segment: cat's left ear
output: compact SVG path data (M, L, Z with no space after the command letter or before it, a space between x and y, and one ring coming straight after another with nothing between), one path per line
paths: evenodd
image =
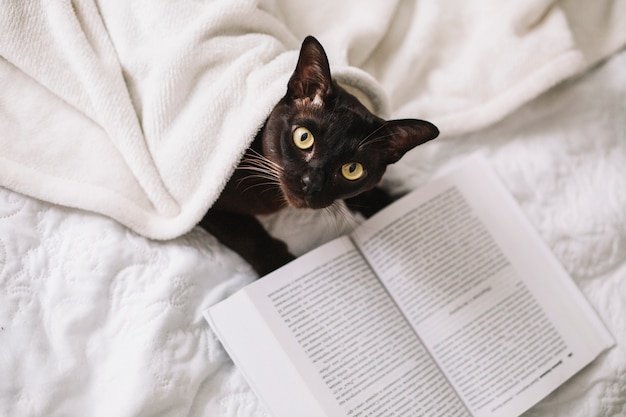
M411 119L389 120L380 131L381 136L385 137L383 152L387 158L386 164L392 164L398 161L407 152L417 146L436 138L439 134L437 127L431 123L423 120Z
M321 44L313 36L308 36L303 42L296 68L288 83L288 92L293 99L298 99L309 98L313 101L317 98L322 99L332 93L333 88L329 64L326 54Z

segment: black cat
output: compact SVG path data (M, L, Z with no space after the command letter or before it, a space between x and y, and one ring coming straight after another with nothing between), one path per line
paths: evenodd
M409 150L436 137L439 132L434 125L426 121L410 119L385 121L371 113L354 97L332 80L328 60L323 47L315 38L309 36L303 42L296 68L288 83L286 94L274 108L216 202L201 221L201 225L227 246L239 253L261 276L281 266L294 258L282 241L272 238L254 216L260 214L269 214L289 205L298 208L322 209L332 205L339 200L345 200L347 205L368 217L391 201L388 195L377 187L388 165L396 162Z

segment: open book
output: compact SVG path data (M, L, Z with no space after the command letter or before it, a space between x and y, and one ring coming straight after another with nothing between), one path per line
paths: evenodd
M574 283L528 223L515 202L482 159L476 159L404 197L360 225L350 236L337 238L250 285L204 312L207 319L237 366L274 417L317 416L375 417L419 415L428 416L518 416L592 361L615 342Z

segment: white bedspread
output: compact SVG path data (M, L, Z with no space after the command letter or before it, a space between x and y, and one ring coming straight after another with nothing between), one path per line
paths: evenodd
M201 314L205 308L254 279L254 272L237 256L199 228L170 241L154 241L141 236L108 217L76 209L66 208L0 187L0 416L91 416L142 417L153 416L259 417L267 415L208 327ZM414 188L477 152L488 159L531 221L588 298L617 340L617 345L527 414L534 417L602 417L626 415L626 71L626 50L599 67L590 69L582 76L571 79L521 107L498 108L466 128L436 113L450 133L408 154L387 176L385 185L396 192ZM35 124L11 119L13 105L19 106L22 83L31 82L3 59L2 70L13 70L13 76L1 73L0 128L17 127L20 135L84 134L102 131L72 118L65 125L48 118L47 130ZM337 225L315 213L287 211L263 220L301 254L351 226L345 221ZM574 37L587 33L579 43L579 71L614 51L625 31L606 37L590 30L589 21L569 22L580 30ZM394 115L428 110L425 103L407 100L394 77L380 80L389 95L387 106ZM346 51L345 60L359 65L364 58L358 54L371 35L364 28L362 40L328 55L337 62ZM59 100L60 110L34 100L29 101L39 118L53 117L69 103ZM143 132L157 119L135 102L131 105ZM17 186L18 181L2 159L0 170L6 186ZM606 22L610 13L600 10L593 13L579 5L587 15ZM423 84L413 96L426 101L429 89ZM7 132L0 133L0 154L6 155ZM264 7L288 7L277 0L264 2ZM333 32L318 37L324 42L332 38L345 39ZM43 147L40 156L54 156L54 150ZM518 105L542 91L537 90L518 100ZM197 104L203 99L193 94L187 99ZM43 98L52 90L40 85ZM368 72L382 71L369 62ZM558 14L577 4L569 1ZM400 48L411 49L394 35ZM119 57L133 58L130 48ZM135 85L125 72L126 86ZM345 22L353 29L363 22ZM548 2L528 2L546 8ZM499 74L485 70L483 76ZM305 20L300 30L309 30Z

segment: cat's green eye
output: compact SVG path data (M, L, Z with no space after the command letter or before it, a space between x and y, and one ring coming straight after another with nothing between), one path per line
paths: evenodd
M304 127L298 127L293 133L293 140L296 146L301 149L304 150L310 149L314 143L314 137L312 133L308 129Z
M352 163L347 163L343 165L341 170L343 177L351 181L357 180L363 176L364 170L362 164L355 162L350 162Z

